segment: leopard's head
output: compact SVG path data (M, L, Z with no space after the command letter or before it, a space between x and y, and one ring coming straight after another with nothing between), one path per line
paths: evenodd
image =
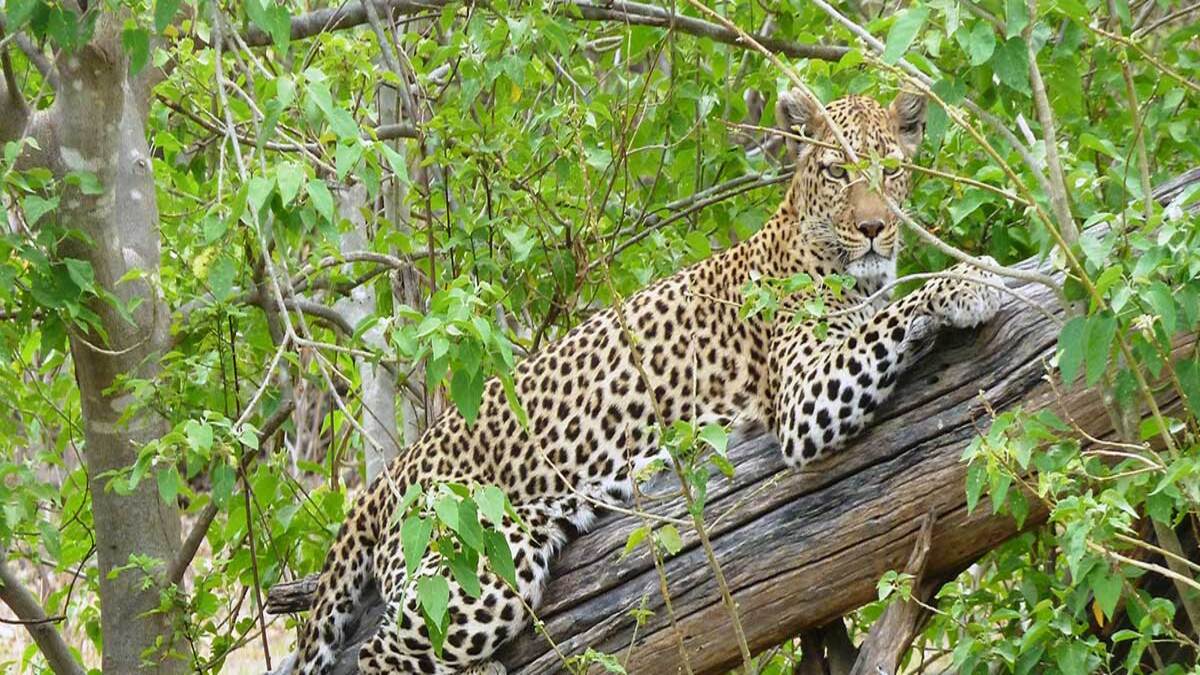
M906 201L910 188L909 172L894 162L869 161L877 169L863 169L852 167L829 125L811 100L796 89L780 95L775 116L781 127L816 142L788 139L789 154L796 160L796 171L788 195L794 215L807 226L815 228L815 238L838 248L837 254L844 262L846 272L864 281L881 281L894 275L896 255L900 246L898 219L880 193L886 193L897 205ZM915 154L923 136L926 106L924 96L901 92L887 109L872 98L848 95L825 106L829 119L837 126L859 160L908 160ZM879 171L878 180L872 180L872 171Z

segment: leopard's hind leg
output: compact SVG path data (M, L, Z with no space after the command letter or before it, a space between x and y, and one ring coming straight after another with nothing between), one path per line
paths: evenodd
M450 587L447 633L440 660L436 655L424 620L414 584L403 582L403 561L386 562L388 575L379 575L384 596L390 599L388 611L379 629L359 650L359 671L365 675L401 674L444 675L504 675L504 667L490 658L500 645L523 630L530 618L526 607L536 607L545 584L554 543L546 530L534 527L530 533L515 524L506 523L501 530L508 541L515 565L517 586L515 590L487 567L482 555L477 570L482 590L478 598L469 596L452 576L446 578ZM418 575L438 574L438 561L430 554L419 567Z

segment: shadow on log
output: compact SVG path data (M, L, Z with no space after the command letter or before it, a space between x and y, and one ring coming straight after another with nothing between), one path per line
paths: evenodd
M1008 296L998 317L978 330L945 333L932 353L902 379L889 403L880 409L876 422L844 451L801 474L785 469L772 436L760 429L744 430L731 444L729 456L737 471L731 480L717 474L710 483L705 517L716 553L739 608L750 647L754 653L834 621L875 598L877 581L886 571L905 569L925 522L933 522L922 567L930 579L950 578L1018 531L1013 519L984 506L967 514L964 490L966 468L960 453L986 422L983 401L995 410L1067 407L1078 425L1100 439L1111 434L1113 428L1097 391L1076 387L1058 401L1044 378L1060 332L1054 320L1028 303L1039 305L1061 321L1062 313L1050 288L1010 280L1009 287L1026 301ZM562 671L560 653L570 656L589 648L625 657L629 673L664 674L682 672L679 642L667 619L654 566L646 547L621 560L628 534L642 523L634 517L609 513L587 534L570 543L554 565L550 584L538 614L558 650L542 635L529 628L500 651L499 657L512 674L540 675ZM694 532L684 532L684 549L664 561L673 606L691 667L696 674L723 673L741 662L730 620ZM311 600L313 581L302 580L271 589L267 610L276 613L303 610ZM374 594L353 642L344 647L337 674L353 674L357 643L372 633L382 607ZM1200 176L1195 169L1155 191L1166 202ZM680 499L659 501L649 512L683 518L687 516ZM672 491L674 476L661 476L644 489L651 494ZM1026 528L1044 521L1046 515L1032 499ZM654 614L639 628L629 611L644 607ZM1031 260L1018 266L1025 269L1049 268ZM1178 402L1166 397L1160 402L1169 410Z

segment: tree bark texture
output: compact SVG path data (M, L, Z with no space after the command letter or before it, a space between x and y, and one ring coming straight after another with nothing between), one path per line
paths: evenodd
M88 262L96 285L111 297L90 300L89 307L98 317L104 333L68 327L74 371L80 390L86 444L84 455L90 482L99 574L104 673L182 673L187 663L160 655L173 633L172 613L159 611L162 572L179 551L180 523L176 505L163 503L153 480L144 480L128 495L110 489L108 472L125 470L136 461L140 449L166 432L166 421L148 405L130 410L133 400L119 383L121 377L154 379L169 339L170 314L159 287L160 244L153 169L145 129L153 71L130 78L120 38L124 16L103 13L90 42L72 54L63 53L57 58L58 86L53 107L29 114L16 95L0 106L0 120L12 112L23 122L18 126L0 123L0 142L25 137L36 139L40 148L27 148L19 160L19 168L46 167L61 179L74 172L95 176L97 190L64 185L55 216L61 226L81 232L87 239L69 238L60 246L59 255ZM110 576L114 569L127 566L134 554L162 562L152 573L154 581L146 587L142 570L132 568ZM132 308L127 319L115 305Z

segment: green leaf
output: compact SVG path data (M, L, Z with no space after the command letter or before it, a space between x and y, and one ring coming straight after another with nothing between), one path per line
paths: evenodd
M513 588L517 587L515 566L507 538L500 532L488 530L484 532L485 546L485 552L489 562L490 568Z
M1027 49L1023 40L1019 38L1012 38L1003 43L996 49L992 59L993 68L1002 83L1017 91L1027 95L1031 93L1028 75L1029 66Z
M80 191L84 195L94 196L103 194L105 190L97 175L91 171L79 170L73 170L64 176L64 181L68 184L76 186Z
M434 504L434 510L438 520L452 530L457 530L459 526L459 501L453 494L445 494Z
M1122 592L1122 578L1120 574L1114 574L1101 566L1089 576L1096 603L1101 610L1110 620L1114 618L1114 613Z
M82 290L88 292L94 291L94 272L90 263L86 261L71 258L63 259L69 276L76 286Z
M323 114L331 129L343 141L357 141L360 136L358 124L346 109L334 104L328 86L323 82L310 79L307 93Z
M432 520L414 515L406 518L401 527L401 544L408 578L412 578L428 548L433 526Z
M536 232L526 225L519 224L513 227L503 229L502 233L512 250L512 258L514 262L523 262L528 258L538 240Z
M423 493L423 489L419 483L410 483L407 488L399 503L393 513L392 522L398 521L406 515L409 509Z
M1115 265L1104 270L1097 278L1094 284L1097 294L1103 296L1123 278L1123 270L1121 266ZM1091 309L1095 309L1095 301L1093 300Z
M246 423L241 426L236 435L239 441L247 448L256 452L259 448L258 430L252 424Z
M727 451L728 439L728 434L725 428L718 424L707 424L700 431L699 438L709 445L719 454L725 455Z
M425 613L436 626L444 626L447 618L449 597L449 584L445 577L438 575L421 577L417 582L417 592L419 601Z
M210 244L214 242L224 235L228 228L228 224L225 219L210 215L204 219L202 229L203 238L202 242L206 245Z
M1007 471L1002 469L998 469L990 473L989 478L989 495L993 509L993 514L998 513L1006 500L1011 482L1011 477Z
M5 10L8 25L6 29L14 33L24 26L34 12L42 6L41 0L7 0Z
M227 504L233 493L233 488L236 481L236 471L232 466L224 462L220 462L212 469L212 494L214 502L219 506L223 506Z
M179 474L175 466L170 466L156 472L156 480L159 494L163 502L170 507L175 507L177 497L181 483Z
M170 25L182 4L182 0L155 0L154 7L154 18L155 32L162 33L166 27Z
M276 48L282 52L286 52L290 39L291 27L291 17L285 5L277 4L272 0L246 0L245 5L247 16L261 29L270 35Z
M1094 385L1100 378L1107 368L1110 349L1116 333L1117 325L1116 319L1106 312L1088 317L1085 333L1086 353L1086 382L1088 386Z
M585 156L585 160L588 165L598 170L605 171L612 162L612 153L608 148L589 146L584 148Z
M408 173L408 167L403 155L398 152L387 143L384 142L377 145L384 156L396 179L402 185L406 185L410 183L410 179Z
M1084 643L1077 641L1066 641L1055 646L1054 653L1055 661L1058 666L1058 672L1064 675L1084 675L1088 672L1086 667L1087 659L1087 647Z
M658 541L670 555L676 555L683 547L683 543L680 535L676 527L672 524L666 524L658 530Z
M724 456L719 454L715 454L711 456L711 462L728 478L732 478L735 474L735 469L731 462Z
M296 196L305 179L304 169L296 163L286 162L278 166L276 170L276 181L280 198L284 207L289 206Z
M500 489L494 486L488 485L477 490L474 495L474 499L480 510L487 519L496 526L502 526L505 509L506 496Z
M467 595L474 598L480 597L482 590L477 570L478 554L470 550L465 550L449 558L449 567L455 580Z
M42 543L51 559L58 560L61 556L61 538L59 530L52 525L49 521L43 519L38 521L38 526L42 536Z
M468 425L473 425L477 418L482 399L485 384L482 371L471 372L464 369L457 369L454 373L451 383L451 397L459 411Z
M1006 0L1006 33L1005 37L1010 39L1020 37L1023 31L1029 23L1029 18L1026 0Z
M31 227L35 225L46 213L52 212L58 208L59 203L59 199L57 195L46 198L36 195L28 195L22 199L22 204L25 216L26 224Z
M222 302L226 300L232 295L233 287L238 271L236 262L227 255L220 255L215 262L209 269L208 284L215 300Z
M195 420L188 420L184 426L184 430L188 443L192 449L201 452L206 452L211 449L214 438L212 428L207 425Z
M1194 416L1200 416L1200 362L1190 359L1176 363L1176 371L1186 397L1189 408Z
M136 75L148 64L150 45L149 33L146 29L136 27L126 28L122 33L122 44L129 58L128 64L130 75Z
M264 206L270 198L275 188L275 181L271 178L263 176L254 176L249 180L247 195L247 203L251 206L252 212L256 215L261 212Z
M968 470L966 480L966 505L969 513L971 513L977 504L987 480L987 474L985 465L981 462L976 462L971 464Z
M1086 324L1086 317L1076 316L1065 324L1060 334L1058 342L1058 364L1064 383L1069 384L1073 383L1083 362L1084 352L1084 335Z
M338 180L341 180L355 168L362 156L364 151L363 144L356 138L348 143L339 143L335 150L335 169Z
M923 5L919 5L910 8L901 13L896 19L889 30L884 51L881 57L882 61L887 64L894 64L903 56L913 42L929 15L929 8Z
M319 215L323 216L329 223L336 223L333 197L324 180L313 178L307 183L306 190L313 206L317 211Z
M1053 0L1051 4L1052 8L1083 25L1089 23L1091 18L1085 4L1079 0Z
M479 520L475 503L469 499L464 499L459 503L458 526L457 531L464 544L473 550L481 552L484 550L483 535L483 530Z
M1174 297L1170 289L1162 281L1155 281L1146 292L1146 299L1162 322L1163 326L1168 336L1174 335L1176 326L1176 314Z
M621 557L626 557L633 552L640 543L649 535L651 531L649 525L643 525L630 532L627 538L626 544Z
M996 38L991 26L988 22L979 19L968 29L964 26L955 34L955 38L966 53L971 66L980 66L987 62L992 56L996 47Z
M960 223L968 216L985 203L991 201L987 193L982 190L972 188L964 191L961 197L949 205L949 211L952 221L956 226Z

